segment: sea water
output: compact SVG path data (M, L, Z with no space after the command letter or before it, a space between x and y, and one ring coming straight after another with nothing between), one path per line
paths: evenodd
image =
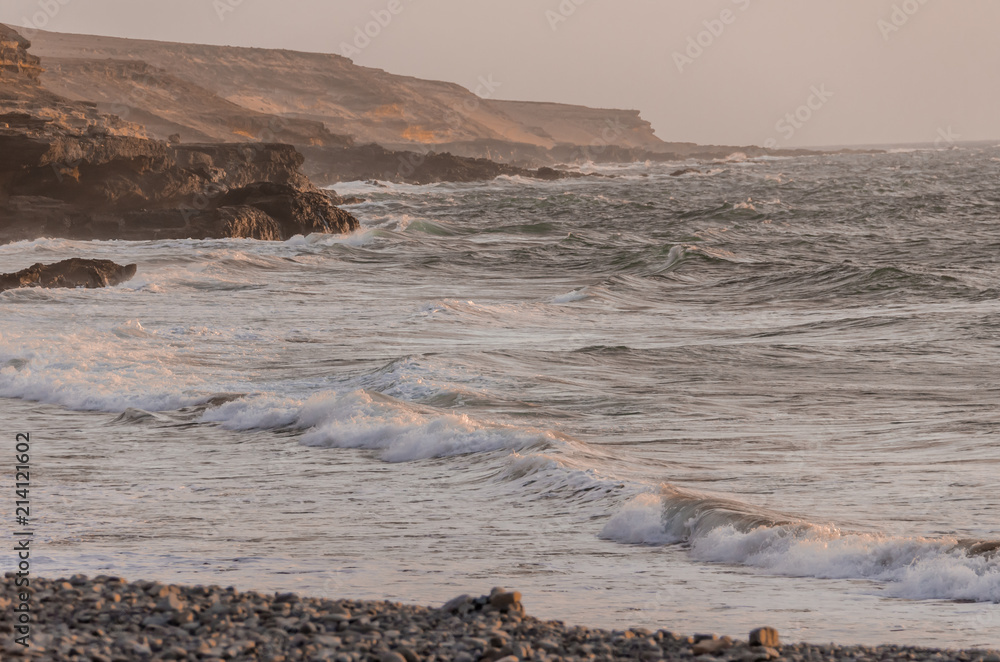
M662 628L744 636L751 627L774 625L786 640L1000 647L1000 489L1000 146L702 163L696 172L670 176L683 163L584 167L580 177L551 182L513 178L470 184L337 186L367 201L352 208L363 228L348 236L300 236L284 242L216 241L84 242L47 238L0 247L0 272L81 255L139 264L134 280L105 290L17 290L0 294L0 397L4 430L31 433L35 572L51 577L82 573L433 604L500 585L521 591L530 614L593 626ZM13 568L13 554L1 554L0 569Z

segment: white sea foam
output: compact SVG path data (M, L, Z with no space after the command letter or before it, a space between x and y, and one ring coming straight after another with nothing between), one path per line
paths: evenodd
M746 504L695 495L668 488L661 494L640 494L612 516L600 534L603 538L629 544L664 544L687 543L693 557L701 561L748 566L785 576L867 580L885 583L884 594L905 599L937 599L1000 602L1000 554L969 554L958 539L888 536L876 533L848 532L833 526L821 526L756 509Z
M309 247L343 245L354 247L360 247L369 245L375 242L378 238L375 228L369 227L362 227L352 232L344 234L336 234L314 233L307 236L299 234L291 237L283 242L287 247Z
M519 450L543 446L556 440L552 433L477 420L466 415L443 412L410 404L379 393L357 390L345 393L329 392L319 393L301 402L271 397L248 398L228 403L205 413L204 420L218 422L228 429L264 429L291 427L305 431L300 439L304 445L317 447L370 449L382 451L381 456L387 462L401 462L501 450Z
M563 304L575 302L587 299L591 296L588 291L588 287L582 287L567 293L552 298L552 303L559 304Z
M72 409L120 412L129 407L151 410L176 409L205 401L211 394L203 390L205 382L187 372L177 373L167 363L142 360L128 361L130 353L127 348L114 348L113 341L104 344L79 336L71 336L64 340L73 344L73 356L64 355L55 348L35 347L12 354L7 351L0 352L0 396L24 399L65 406ZM143 337L136 328L125 327L126 332L120 342L142 341ZM119 337L113 330L109 335Z
M748 161L748 156L743 152L735 152L730 154L724 158L714 160L715 162L728 163L740 163Z
M342 383L343 389L375 391L402 400L410 402L428 400L443 396L454 395L488 398L490 380L482 375L463 371L428 357L415 357L409 356L394 361L380 369L351 377Z
M603 528L600 534L602 538L628 544L671 544L679 541L665 530L662 521L662 500L657 494L645 493L635 497L616 513Z
M240 352L237 344L255 336L251 331L234 328L183 327L157 328L138 319L96 321L87 318L86 324L76 324L68 319L62 321L60 329L50 328L44 336L33 331L49 321L30 318L10 314L0 326L0 396L18 398L63 406L73 409L119 413L129 408L157 411L172 410L205 402L218 392L244 388L237 372L226 370L218 372L192 370L192 365L203 366L210 362L202 338L206 336L222 340L217 360L222 365L226 363L225 353L231 350ZM75 295L73 290L44 291L48 297L67 297ZM110 292L101 292L98 296L107 297Z
M670 272L679 267L687 253L687 250L685 246L679 244L671 247L663 266L658 269L655 273L662 274Z
M145 338L151 335L142 325L138 319L133 319L127 321L116 327L111 331L117 336L123 338L131 337L138 338Z

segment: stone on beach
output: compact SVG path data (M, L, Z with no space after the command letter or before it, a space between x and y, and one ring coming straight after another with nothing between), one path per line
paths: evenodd
M749 635L749 644L752 646L758 646L776 648L781 646L779 634L776 629L769 627L762 627L751 631Z
M509 592L501 588L497 587L492 590L489 600L492 607L502 612L511 611L523 611L521 604L521 593L516 591Z
M696 655L709 654L718 654L732 647L734 642L728 637L724 637L720 639L705 639L696 643L692 648L692 652Z
M764 628L750 640L775 646L753 645L714 635L681 636L665 630L654 632L640 628L614 631L568 626L523 615L519 592L498 588L484 596L461 595L437 609L386 602L316 599L285 592L269 595L211 587L182 587L147 581L129 583L109 577L91 579L78 575L67 581L31 577L32 607L36 620L27 650L14 642L13 602L16 576L10 572L2 579L0 598L0 659L83 660L330 660L341 662L419 662L423 661L512 662L563 660L702 660L706 662L765 662L783 657L794 662L813 660L842 660L999 662L994 651L939 651L901 646L863 647L787 645L779 653L776 630Z

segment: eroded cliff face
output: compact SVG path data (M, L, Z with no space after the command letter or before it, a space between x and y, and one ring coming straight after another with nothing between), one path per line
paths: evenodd
M42 72L39 58L27 52L30 42L22 37L19 33L0 23L0 80L15 80L22 79L37 83Z
M312 232L347 232L359 227L352 215L339 209L300 172L304 157L292 146L283 144L247 143L174 145L147 138L143 129L116 116L101 113L96 105L64 99L40 87L38 61L27 51L31 44L11 29L0 25L0 241L6 242L48 236L82 239L135 239L244 237L262 239L282 239Z
M516 146L519 155L562 145L588 146L606 144L652 151L670 151L670 145L661 141L637 111L592 108L565 104L501 101L503 82L487 77L469 83L469 88L449 82L425 80L361 66L340 55L277 50L174 43L38 31L35 48L47 70L42 80L49 89L71 98L111 104L116 101L135 110L128 118L144 123L157 138L177 131L185 140L231 140L239 117L280 117L276 140L314 147L341 147L290 124L299 121L324 125L333 133L351 136L357 144L374 142L394 151L451 151L464 156L489 156L478 149L485 141Z
M243 107L224 98L214 91L180 77L163 68L138 60L81 58L45 58L42 83L50 90L68 98L94 102L99 110L120 116L143 125L151 136L165 140L172 137L183 142L244 142L249 140L314 146L343 147L352 144L352 139L331 132L321 121L276 115Z

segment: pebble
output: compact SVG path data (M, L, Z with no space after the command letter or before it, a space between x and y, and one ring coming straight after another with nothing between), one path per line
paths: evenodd
M776 648L781 646L779 634L776 629L769 627L762 627L751 631L749 635L749 642L751 646L759 646Z
M726 637L719 639L704 639L696 643L692 648L693 655L714 654L718 654L732 647L733 643L731 639Z
M496 588L489 598L489 602L491 606L499 611L504 612L514 609L516 611L520 610L521 593L516 591L512 592L501 591L497 592Z
M88 578L78 574L67 580L32 579L36 625L28 652L13 642L12 610L0 609L0 660L17 659L84 661L169 660L293 660L345 662L511 662L569 660L581 662L615 660L698 662L852 662L936 661L945 662L1000 662L1000 656L993 650L944 651L901 646L870 647L781 643L778 632L772 628L756 628L745 642L712 635L685 636L666 630L636 629L617 631L572 627L525 616L519 592L498 587L485 596L461 595L438 609L384 602L315 599L288 593L265 595L215 587L181 587L152 582L129 582L111 577ZM15 579L9 574L3 578L0 605L9 607Z

